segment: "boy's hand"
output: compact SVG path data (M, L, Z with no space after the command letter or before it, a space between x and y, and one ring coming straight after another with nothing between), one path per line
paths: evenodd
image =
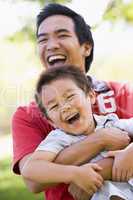
M75 200L89 200L92 196L91 194L91 197L88 193L84 192L84 190L75 185L76 184L71 183L68 188L68 191L72 196Z
M124 148L129 144L130 140L130 139L127 132L121 130L117 128L101 128L103 129L99 129L95 132L101 136L101 140L103 141L103 146L104 150L119 150Z
M97 192L98 189L102 187L103 183L103 179L101 175L97 173L102 169L102 168L96 164L90 163L91 164L86 164L77 168L79 169L77 170L76 171L73 178L72 183L76 184L76 185L82 189L87 193L90 195L91 195L96 192Z
M108 152L107 155L109 157L114 157L114 162L112 172L112 180L115 181L127 181L131 178L133 177L133 143L131 143L128 147L123 150L113 151Z

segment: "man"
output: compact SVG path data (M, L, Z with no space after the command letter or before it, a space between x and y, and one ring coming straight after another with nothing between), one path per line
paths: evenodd
M58 4L50 4L41 11L37 19L37 38L40 58L43 65L46 69L52 67L68 64L72 64L75 65L85 72L87 72L93 59L93 49L94 47L93 40L90 29L87 25L82 17L73 11L65 7ZM32 155L32 153L38 145L46 136L52 128L42 116L37 106L33 103L26 107L20 107L14 115L12 128L13 128L14 159L13 168L14 172L20 174L27 159ZM68 148L58 155L55 161L57 163L71 165L80 165L90 158L90 154L94 156L99 153L103 149L112 150L124 148L129 142L126 136L125 139L121 131L112 129L114 130L107 130L103 131L98 134L93 134L83 141ZM114 83L109 83L99 82L94 84L94 87L97 92L97 103L94 107L95 112L102 114L116 112L120 118L127 118L133 116L133 108L129 102L133 99L133 93L129 91L127 86ZM68 189L66 185L62 184L55 187L50 188L53 183L45 191L47 200L73 200L72 196L68 193ZM103 169L101 173L104 179L110 179L113 161L112 157L102 160L99 163ZM30 190L34 192L39 192L44 190L44 186L26 179L24 180ZM83 187L89 194L93 194L95 192L88 189L87 184ZM117 172L117 179L121 180L126 178L121 176ZM83 178L82 174L78 179L81 185ZM117 133L117 138L113 136L115 130ZM132 169L129 177L133 175ZM104 132L108 133L106 137ZM120 171L124 169L120 169Z

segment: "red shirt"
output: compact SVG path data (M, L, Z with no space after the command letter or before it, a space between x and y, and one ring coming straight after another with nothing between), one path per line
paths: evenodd
M13 141L13 171L18 174L20 173L18 165L19 161L26 155L33 152L40 143L52 129L52 128L43 117L35 103L31 103L28 107L19 107L15 113L13 117L12 125ZM106 87L96 88L97 94L97 101L94 107L94 112L100 114L105 114L113 112L118 114L119 118L128 118L133 117L133 104L132 106L133 98L133 89L128 86L130 85L111 82L107 84L106 83ZM67 190L67 185L61 184L56 187L49 189L45 190L47 200L73 200L73 199Z

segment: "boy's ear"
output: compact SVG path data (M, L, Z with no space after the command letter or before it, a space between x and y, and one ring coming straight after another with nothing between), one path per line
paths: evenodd
M91 90L88 94L88 96L90 100L92 105L94 105L96 102L96 94L94 90Z
M51 119L47 118L48 123L55 128L57 128Z

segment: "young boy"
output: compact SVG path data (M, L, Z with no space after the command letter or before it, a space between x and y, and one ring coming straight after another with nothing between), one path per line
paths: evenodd
M36 96L37 102L43 113L44 113L48 120L55 128L41 143L36 150L29 161L25 165L22 171L24 176L32 180L36 181L40 179L40 182L50 183L51 181L57 183L60 178L60 174L57 174L58 170L54 167L52 167L52 163L60 151L78 141L83 140L90 134L96 134L94 130L107 127L116 127L121 128L127 131L131 134L133 133L133 125L132 119L126 120L119 120L115 114L110 114L106 116L100 116L93 114L92 110L92 106L95 102L95 94L93 90L92 85L91 78L88 77L88 79L82 71L76 67L72 66L58 67L52 68L42 73L38 81L36 91L37 95ZM102 187L102 178L97 173L101 170L98 166L91 164L95 161L103 158L105 152L101 152L101 153L91 160L89 165L90 167L90 173L88 170L88 174L92 173L96 181L92 180L90 175L90 186L93 182L93 191L96 186L95 190L97 193L92 196L92 200L105 199L120 199L131 200L133 195L131 188L130 190L131 185L127 182L119 183L109 181L105 181L104 185ZM46 164L47 172L47 176L36 171L34 167L37 163L41 159L48 161L49 165ZM98 188L100 190L97 192Z

